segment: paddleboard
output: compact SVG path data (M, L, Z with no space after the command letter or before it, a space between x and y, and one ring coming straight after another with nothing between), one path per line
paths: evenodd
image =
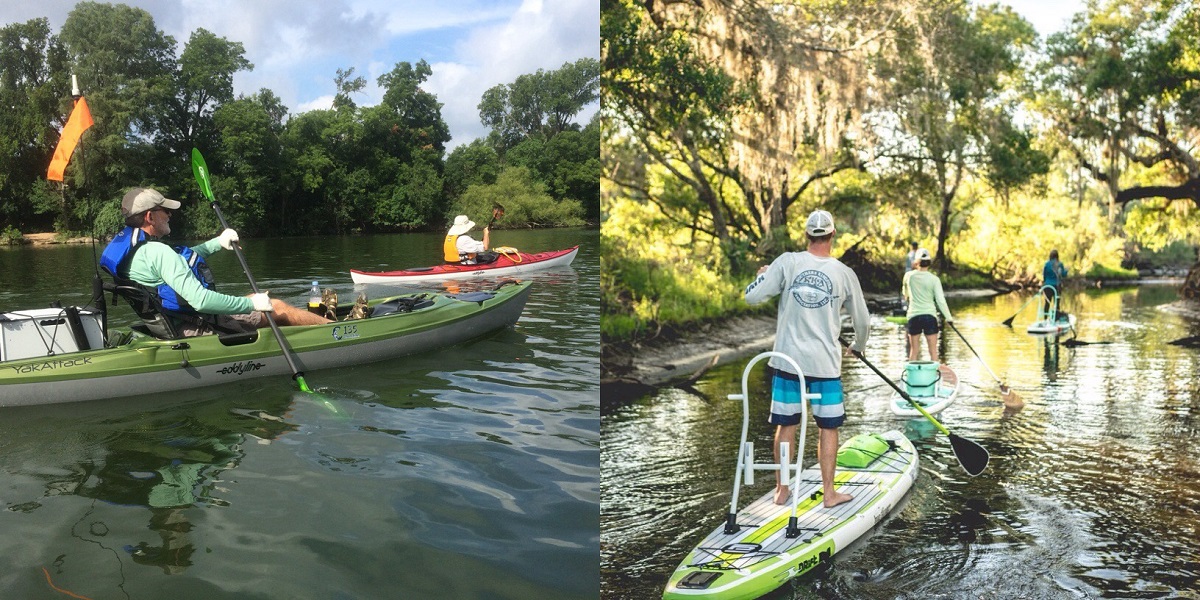
M1051 320L1047 319L1035 322L1027 327L1027 333L1038 335L1049 334L1058 334L1073 329L1076 321L1075 314L1068 314L1066 319Z
M938 367L940 377L935 386L935 393L931 396L920 396L910 395L914 401L918 402L925 411L932 415L936 415L953 403L956 399L959 392L960 383L956 373L947 365L943 364ZM924 418L920 411L913 407L911 403L893 390L889 403L893 414L901 417L912 418Z
M823 506L821 477L817 463L796 472L794 465L803 464L802 456L793 463L783 460L792 494L785 505L774 504L774 488L740 510L736 510L739 485L752 485L754 470L779 471L780 464L753 463L753 444L747 444L748 406L747 382L750 368L760 359L773 354L791 360L774 352L766 352L751 360L743 375L743 393L729 398L743 400L743 430L730 510L722 523L707 535L685 558L670 577L662 598L669 600L703 598L730 600L758 598L818 566L877 526L901 500L916 480L918 456L913 444L899 431L892 430L877 434L861 434L844 442L838 454L835 488L854 497L850 501L828 509ZM799 448L804 448L806 420L800 421ZM774 482L775 473L767 475Z

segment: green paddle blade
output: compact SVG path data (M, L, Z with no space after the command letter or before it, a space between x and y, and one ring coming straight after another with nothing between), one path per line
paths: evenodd
M990 457L987 451L982 446L975 442L951 433L949 437L953 451L960 464L969 475L976 476L983 472L989 463Z
M203 194L210 202L215 200L211 188L209 171L202 155L197 148L193 148L192 153L192 168L194 177L198 184Z

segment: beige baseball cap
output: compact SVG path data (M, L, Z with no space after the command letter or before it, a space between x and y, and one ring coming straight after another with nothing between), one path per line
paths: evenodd
M124 195L121 206L122 217L127 217L159 207L173 210L180 208L181 204L177 201L165 198L162 194L152 188L133 188Z
M815 210L809 215L806 226L806 233L811 236L818 237L823 236L836 231L832 215L828 212L823 210Z

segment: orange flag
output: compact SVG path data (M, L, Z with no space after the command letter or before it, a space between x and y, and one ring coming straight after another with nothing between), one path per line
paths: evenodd
M84 131L94 124L85 99L81 97L76 104L62 132L47 174L47 180L63 181L63 174L77 144Z

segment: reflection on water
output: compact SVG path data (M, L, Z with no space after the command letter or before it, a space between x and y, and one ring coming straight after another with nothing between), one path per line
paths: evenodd
M581 244L580 255L571 267L529 275L536 282L519 324L468 343L372 364L305 374L316 394L302 393L285 377L166 394L87 403L4 409L0 415L0 553L0 598L160 598L203 600L257 598L596 598L599 536L599 288L598 231L506 232L506 243L535 250ZM356 290L347 269L418 263L440 253L441 235L410 235L246 241L246 253L261 288L298 303L313 279L351 299ZM93 260L89 247L0 249L0 310L88 301ZM222 292L243 293L247 287L235 260L226 256L213 261ZM395 286L363 286L372 298L411 290ZM30 278L31 266L48 270L41 279Z
M832 567L793 582L771 598L960 598L1195 597L1200 553L1195 541L1200 533L1200 465L1189 451L1200 443L1200 351L1165 343L1196 332L1197 326L1167 306L1178 299L1172 286L1141 287L1067 292L1063 306L1078 317L1077 338L1025 334L1035 311L1018 314L1011 328L1002 325L1029 297L1016 295L979 299L950 299L957 326L996 374L1024 398L1025 409L1005 412L994 379L956 335L942 338L940 352L964 382L958 401L938 416L953 433L982 444L992 454L989 468L972 479L958 465L945 437L925 419L897 421L887 407L888 391L867 367L849 358L844 370L848 416L842 435L900 427L921 452L921 474L903 505L873 533L836 556ZM672 389L616 405L603 414L601 588L604 599L659 597L671 571L699 539L721 521L731 488L741 408L724 397L737 391L746 360L711 370L696 386L703 397ZM906 355L902 329L875 318L866 356L886 373L899 373ZM751 379L751 435L758 451L769 449L772 431L765 421L769 403L765 381ZM758 490L743 493L753 499L770 487L760 481ZM815 440L810 438L806 456L814 456Z

